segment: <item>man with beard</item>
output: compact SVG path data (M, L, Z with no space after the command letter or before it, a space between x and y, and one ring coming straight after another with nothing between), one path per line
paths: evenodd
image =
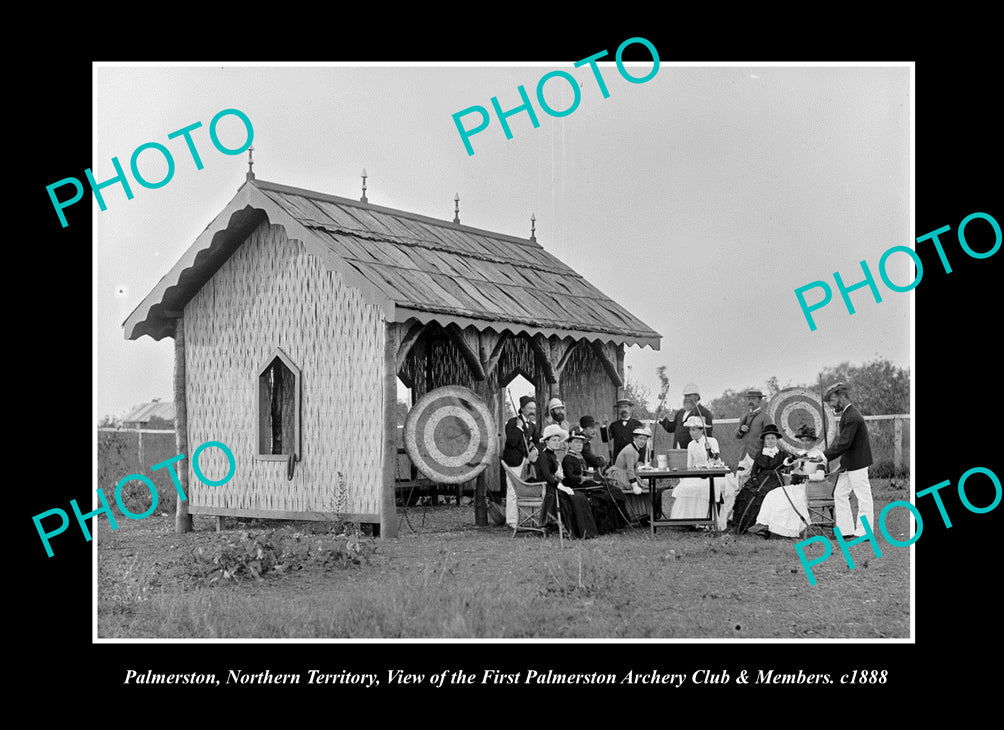
M505 426L506 441L503 449L502 458L505 464L518 470L523 464L525 460L532 464L538 456L537 444L540 436L540 429L536 421L536 404L530 396L522 396L519 400L520 412L508 421Z
M861 518L866 516L870 529L874 530L874 510L872 493L868 476L868 467L873 463L866 421L849 399L849 388L841 381L828 387L823 399L840 418L838 439L824 451L825 460L831 461L839 457L841 469L833 493L836 526L845 537L866 535L866 531ZM852 520L849 499L852 491L858 500L858 515L856 520Z
M700 398L698 386L692 382L686 384L684 388L684 407L659 421L660 425L668 432L674 434L674 448L686 449L691 441L690 430L683 425L691 415L697 416L703 419L705 436L710 438L712 434L712 414L707 408L699 404Z

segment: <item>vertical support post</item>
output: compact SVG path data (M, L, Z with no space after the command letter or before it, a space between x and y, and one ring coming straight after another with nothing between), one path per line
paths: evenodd
M899 474L902 470L903 451L902 447L903 435L903 427L901 415L896 415L894 419L894 470Z
M175 342L174 387L176 447L178 453L190 456L188 448L185 342L184 316L176 318L174 338ZM192 517L188 511L188 501L182 501L178 494L176 510L175 529L178 533L190 532L192 528ZM177 471L184 493L189 496L189 471L191 460L185 467Z
M380 535L385 538L397 537L398 531L398 524L395 495L395 486L397 447L397 414L396 410L397 390L397 374L398 326L396 322L387 322L385 326L385 366L384 399L383 482L380 504Z
M142 427L137 429L138 441L138 461L140 470L144 470L145 468L144 452L143 447L143 440Z
M477 476L475 486L475 525L479 527L488 526L487 505L487 471L494 466L490 465ZM479 397L491 408L491 400L489 394L489 378L487 371L489 365L485 346L479 346L479 358L485 377L481 380L475 381L476 391ZM483 339L479 332L479 340ZM489 439L492 434L488 434ZM491 424L487 424L489 428Z

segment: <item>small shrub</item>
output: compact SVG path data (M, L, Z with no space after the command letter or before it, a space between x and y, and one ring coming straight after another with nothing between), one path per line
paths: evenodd
M188 568L188 576L198 585L207 586L221 582L251 579L262 582L267 574L280 575L300 569L311 563L327 568L357 566L367 563L375 548L373 542L357 535L340 534L334 536L305 534L285 528L277 528L266 534L255 534L243 530L237 539L209 548L199 546L192 553L192 561Z

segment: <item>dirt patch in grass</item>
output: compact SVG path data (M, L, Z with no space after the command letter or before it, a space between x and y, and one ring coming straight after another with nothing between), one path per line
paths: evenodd
M397 539L378 540L344 532L345 525L228 521L226 530L216 533L214 519L195 517L193 533L176 534L171 516L158 515L136 521L123 520L115 532L102 519L98 541L98 637L321 638L905 638L909 636L909 549L894 547L879 537L880 559L866 543L849 548L857 568L849 570L834 540L831 558L814 569L818 584L811 587L797 557L794 540L722 535L680 528L661 528L653 538L648 530L628 530L586 541L566 541L523 534L512 540L509 528L474 528L472 506L412 507ZM889 501L908 498L907 484L873 479L876 513ZM259 566L208 583L217 554ZM907 510L893 510L888 523L892 538L903 541L908 533ZM347 537L361 545L354 560L340 558ZM263 572L269 548L276 556Z

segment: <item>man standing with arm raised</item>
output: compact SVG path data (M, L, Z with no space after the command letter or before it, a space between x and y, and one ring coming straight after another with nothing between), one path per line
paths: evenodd
M873 462L867 426L862 415L850 400L848 387L841 381L828 387L823 399L840 418L838 439L823 453L828 462L840 457L841 469L834 491L835 522L842 535L860 537L866 534L862 521L862 516L866 517L869 525L874 529L874 511L872 494L867 469ZM849 499L850 492L854 492L858 502L858 515L856 520L852 520Z

